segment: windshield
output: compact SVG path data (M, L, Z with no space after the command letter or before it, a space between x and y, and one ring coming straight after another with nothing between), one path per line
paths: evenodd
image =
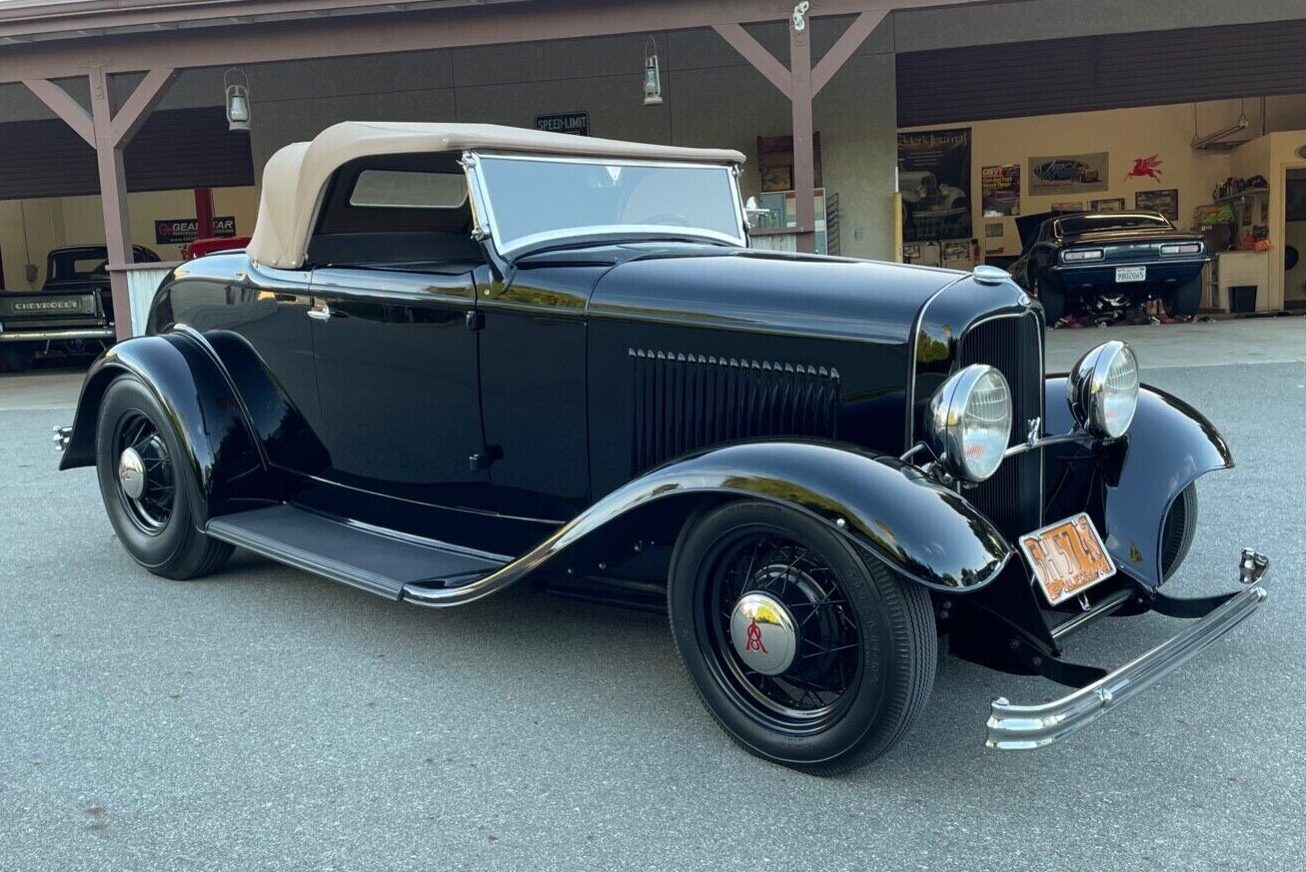
M477 164L488 205L488 219L498 250L504 254L549 241L577 236L599 235L620 238L695 236L741 246L745 244L734 178L729 167L634 163L602 160L572 160L481 156Z
M1060 219L1060 229L1062 234L1078 234L1092 231L1142 228L1167 229L1171 227L1167 219L1159 215L1123 214L1099 214L1097 215L1083 215Z

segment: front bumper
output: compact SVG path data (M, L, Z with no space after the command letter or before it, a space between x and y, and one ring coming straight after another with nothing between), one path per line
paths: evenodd
M111 341L116 338L115 327L53 329L38 329L24 330L20 328L9 331L0 332L0 342L38 342L68 340L98 340Z
M1266 598L1267 592L1262 583L1269 559L1249 550L1244 550L1239 571L1244 588L1235 592L1189 628L1100 679L1060 699L1039 705L1015 706L1004 698L994 699L987 725L987 747L1004 750L1027 750L1048 746L1074 733L1177 669L1251 615Z

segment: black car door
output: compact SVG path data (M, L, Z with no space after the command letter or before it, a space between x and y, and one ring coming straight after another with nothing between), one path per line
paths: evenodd
M476 300L469 272L406 272L386 269L316 268L312 278L313 308L308 312L312 325L318 385L324 420L323 439L331 462L323 477L336 485L405 502L451 508L485 508L489 473L474 459L483 452L477 361Z
M480 272L479 312L483 320L480 343L482 406L496 511L505 516L555 523L568 520L584 509L589 497L586 373L586 303L593 284L606 267L577 264L552 265L546 261L519 263L508 286L491 281L487 269ZM529 540L529 525L520 535ZM552 529L547 523L536 532Z

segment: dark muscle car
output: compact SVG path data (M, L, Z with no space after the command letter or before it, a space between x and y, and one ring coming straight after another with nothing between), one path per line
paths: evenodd
M113 346L88 373L72 426L56 432L64 468L94 465L110 522L129 555L154 574L182 580L217 571L235 545L398 602L436 607L466 604L526 580L560 594L667 610L675 644L698 694L727 733L750 753L812 773L833 774L865 763L896 745L926 709L942 633L955 655L1010 673L1043 675L1072 689L1065 697L1032 706L993 702L987 740L993 748L1037 748L1060 739L1117 706L1238 624L1263 601L1266 559L1249 550L1241 560L1242 587L1217 596L1178 599L1162 588L1187 556L1196 521L1195 478L1233 463L1223 438L1194 408L1140 382L1134 354L1120 341L1101 344L1064 377L1044 373L1042 310L1004 272L985 267L966 273L750 249L735 151L644 145L482 125L343 123L276 153L266 165L258 223L247 251L206 256L177 267L154 298L148 335ZM1101 618L1152 611L1192 621L1181 634L1113 671L1064 658L1065 638Z
M1022 254L1011 270L1018 283L1039 298L1049 324L1055 325L1063 315L1113 316L1159 297L1168 316L1189 319L1197 314L1201 298L1203 268L1209 261L1201 234L1179 232L1168 219L1158 213L1144 211L1040 215L1018 220L1024 242Z
M0 349L6 371L26 370L37 354L53 351L75 354L100 351L115 340L113 301L107 269L107 250L105 246L88 245L55 249L48 253L46 279L39 292L0 292ZM157 262L160 258L149 248L133 246L135 262Z

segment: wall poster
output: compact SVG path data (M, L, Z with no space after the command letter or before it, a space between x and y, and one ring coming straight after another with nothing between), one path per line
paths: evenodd
M1021 167L1018 163L1005 165L985 166L981 168L982 208L984 217L1014 216L1020 214L1020 185Z
M1125 198L1109 198L1105 199L1095 199L1090 201L1091 211L1096 212L1121 212L1125 211Z
M1029 192L1030 196L1072 194L1107 190L1109 179L1109 152L1098 152L1089 154L1034 157L1029 158Z
M1177 222L1179 217L1179 198L1177 189L1162 189L1149 191L1139 191L1135 193L1135 208L1139 210L1153 211L1161 213L1172 222Z
M973 236L969 193L971 185L971 128L956 128L930 131L898 133L899 188L904 206L904 240L911 241L968 238Z

